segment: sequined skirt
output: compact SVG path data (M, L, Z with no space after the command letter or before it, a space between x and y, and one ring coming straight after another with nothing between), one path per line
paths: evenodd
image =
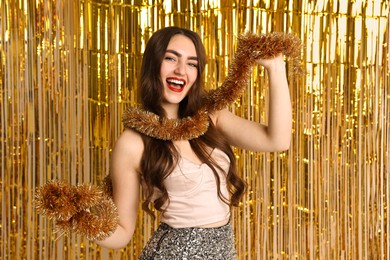
M162 222L148 242L139 257L139 260L155 260L159 259L170 260L190 260L195 259L232 260L236 259L236 254L234 244L234 236L230 222L222 227L212 228L173 228Z

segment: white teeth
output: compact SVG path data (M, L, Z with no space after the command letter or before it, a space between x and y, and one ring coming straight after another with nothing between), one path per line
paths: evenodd
M170 83L178 85L184 85L184 82L182 81L176 80L174 79L170 79L166 81L169 83Z

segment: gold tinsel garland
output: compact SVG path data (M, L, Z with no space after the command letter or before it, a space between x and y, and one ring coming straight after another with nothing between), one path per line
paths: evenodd
M205 133L209 124L208 113L225 108L237 99L247 86L252 67L259 58L270 58L280 53L290 58L293 62L297 61L301 53L301 43L299 39L291 34L277 33L260 35L248 34L239 36L236 55L230 66L228 75L222 86L209 92L204 99L202 108L192 117L174 120L175 119L161 118L150 112L137 108L130 108L123 114L123 123L125 127L134 129L144 134L158 139L167 140L193 139ZM56 220L58 233L74 232L85 236L91 240L101 240L111 235L117 227L119 219L118 211L112 200L112 189L110 177L107 176L100 187L86 184L74 186L62 181L52 181L38 188L35 198L36 208L39 213L51 219Z
M57 232L61 234L65 233L74 232L86 236L87 239L94 240L101 240L111 235L116 228L119 220L119 216L116 206L112 200L112 194L106 190L111 185L97 186L89 184L83 184L75 186L63 181L55 181L53 180L38 188L35 194L35 207L38 213L56 221L57 227Z
M140 108L133 107L129 107L124 114L122 120L125 127L132 128L141 133L154 138L165 140L189 140L200 136L207 131L209 124L207 111L203 110L199 110L193 117L189 117L178 119L161 118L152 112L146 111Z
M271 58L282 52L287 57L293 62L295 71L299 70L298 62L301 52L301 41L295 35L277 32L268 34L258 35L247 33L238 37L238 44L234 59L229 68L228 74L222 86L214 90L209 91L202 102L203 106L194 116L180 119L175 119L161 118L157 115L139 108L131 107L127 109L123 116L122 121L125 127L132 128L141 133L154 138L165 140L188 140L196 138L202 135L207 131L209 123L208 118L208 113L225 108L234 102L242 93L247 86L252 67L255 65L257 60Z

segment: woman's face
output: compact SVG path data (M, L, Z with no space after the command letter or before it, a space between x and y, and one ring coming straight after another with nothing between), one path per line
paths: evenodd
M161 79L164 87L164 103L177 104L181 102L186 96L188 92L193 85L197 78L198 70L198 61L195 47L192 41L186 36L178 34L172 37L168 45L161 65L160 72Z

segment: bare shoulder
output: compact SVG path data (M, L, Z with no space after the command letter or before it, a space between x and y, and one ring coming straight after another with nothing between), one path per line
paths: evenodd
M112 154L112 160L113 164L117 163L124 164L134 169L137 169L143 153L144 147L143 141L141 135L137 132L131 129L125 129L121 134L117 140L114 146Z
M213 123L213 124L217 126L219 122L224 120L224 118L228 118L234 117L234 114L226 108L221 110L215 111L214 111L211 113L209 115Z
M217 110L219 111L213 111L209 113L209 116L214 125L216 125L219 115L220 117L221 111L222 110Z
M129 152L132 150L138 151L143 148L143 143L141 135L137 132L131 129L126 128L121 134L117 140L115 144L115 147L120 147L120 148L128 150Z

